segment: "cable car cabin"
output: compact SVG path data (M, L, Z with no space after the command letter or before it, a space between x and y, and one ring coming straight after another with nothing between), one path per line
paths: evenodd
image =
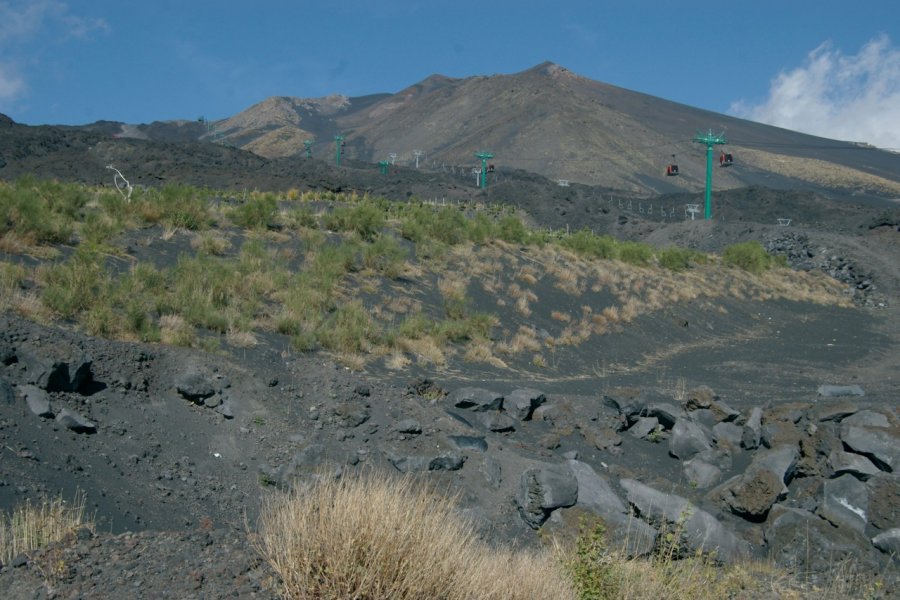
M720 167L727 167L733 165L733 157L731 153L722 153L720 156Z
M666 171L666 175L669 176L676 176L679 174L679 170L678 165L674 164L671 164L667 166Z

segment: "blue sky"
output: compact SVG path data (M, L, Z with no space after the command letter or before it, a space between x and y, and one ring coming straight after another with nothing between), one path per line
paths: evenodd
M338 93L353 96L398 91L435 73L456 77L515 73L549 59L585 77L694 106L840 139L863 141L890 148L900 148L900 4L897 0L791 0L695 1L597 0L593 1L343 0L328 1L130 0L0 0L0 111L27 124L81 124L103 119L137 123L180 118L224 119L272 95L315 97Z

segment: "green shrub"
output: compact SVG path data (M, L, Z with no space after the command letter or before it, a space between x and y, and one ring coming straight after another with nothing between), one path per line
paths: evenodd
M79 250L66 262L52 265L43 270L42 277L44 285L41 296L43 304L64 318L71 318L96 303L105 302L108 290L108 275L101 266L101 258L94 253Z
M198 230L206 228L212 222L208 204L208 193L188 185L178 184L169 184L160 189L152 189L140 195L135 201L137 213L147 222L158 223L171 227L192 230Z
M360 301L356 300L343 305L336 310L334 314L324 321L317 332L317 338L324 348L337 352L358 353L366 349L370 342L377 342L379 338L377 324L370 318L369 314Z
M325 227L334 231L349 231L356 232L362 239L371 241L382 231L386 221L384 212L372 203L366 202L350 207L337 207L331 212L323 216L323 223Z
M69 243L74 231L74 225L80 218L81 211L90 199L83 186L36 180L31 176L26 176L9 185L0 185L0 233L14 231L24 238L29 238L38 243Z
M482 243L494 237L494 225L490 218L483 213L479 212L473 218L469 220L468 235L469 240L476 243Z
M318 284L330 290L345 274L357 270L356 265L358 245L347 242L340 244L326 244L320 248L313 259L310 273L316 280Z
M644 243L629 241L624 241L619 244L618 253L618 258L622 261L633 265L644 266L648 265L651 261L653 257L653 251L652 247Z
M508 215L501 218L498 222L495 229L496 236L502 240L511 243L523 244L527 242L529 238L529 232L522 221L514 216Z
M399 325L397 332L402 337L410 339L420 339L429 333L433 326L433 321L420 311L407 316Z
M26 280L26 271L23 266L6 262L0 262L0 311L7 309L11 304L16 295L19 291L23 282Z
M575 543L574 551L565 564L579 600L603 600L621 597L622 588L621 582L616 571L614 562L608 559L605 538L605 526L599 519L591 523L584 521L580 524L578 536Z
M301 228L314 229L318 228L318 221L314 212L308 206L300 206L291 209L283 214L281 218L282 223L290 229L296 230Z
M658 252L657 256L659 263L662 267L676 272L685 270L691 267L695 263L702 263L705 257L702 253L689 249L673 247L668 247Z
M440 242L444 244L454 245L465 241L469 236L469 225L464 215L459 211L450 207L445 207L435 210L427 206L415 206L406 211L401 220L400 229L401 236L417 243L425 242L427 240Z
M609 236L598 236L587 229L581 229L573 234L563 237L559 244L579 254L604 259L613 259L618 257L618 242L613 238Z
M251 197L248 201L234 209L231 214L231 218L236 225L248 229L266 229L270 223L274 221L275 214L278 209L278 204L273 195L266 194Z
M729 266L740 268L749 272L757 274L761 273L778 264L776 260L766 252L762 245L755 240L739 243L730 246L726 248L722 255L723 263Z
M408 256L408 252L394 237L384 236L364 247L362 253L362 262L365 267L371 269L388 278L393 279L397 278L402 271L403 265Z

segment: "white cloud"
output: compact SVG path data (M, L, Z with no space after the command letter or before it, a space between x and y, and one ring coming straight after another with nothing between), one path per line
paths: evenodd
M892 46L891 41L886 35L880 35L863 46L858 54L847 56L827 42L810 52L803 66L781 73L772 81L768 98L760 104L751 105L739 100L731 105L730 113L736 116L781 127L834 139L865 142L884 148L900 148L900 50Z
M0 63L0 108L9 103L17 99L25 90L25 83L23 79L12 66L6 64Z
M22 68L27 64L31 70L40 66L42 57L49 46L54 45L58 47L70 40L88 41L94 33L109 33L110 27L104 19L71 14L68 3L58 0L0 0L0 55L3 59L0 63L0 110L7 111L16 108L16 103L28 94L28 70ZM48 44L46 40L53 40L54 44Z

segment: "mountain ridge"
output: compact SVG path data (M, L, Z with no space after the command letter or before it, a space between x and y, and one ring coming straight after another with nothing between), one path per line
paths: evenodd
M849 194L863 193L900 198L900 155L858 143L827 139L700 109L581 76L560 65L546 61L520 72L455 78L436 73L397 92L356 97L335 94L320 98L271 97L215 124L201 139L226 143L272 158L303 154L309 140L316 155L331 155L334 135L343 135L346 157L374 163L390 159L406 165L416 164L416 152L427 167L478 166L473 153L482 149L494 152L497 166L531 171L553 179L563 179L645 194L695 192L705 185L706 147L691 140L698 131L724 132L729 145L715 148L716 155L725 149L736 156L734 168L715 170L714 189L731 189L753 185L771 185L773 178L795 180L797 186L837 187ZM664 170L673 161L680 166L678 177L667 177Z

